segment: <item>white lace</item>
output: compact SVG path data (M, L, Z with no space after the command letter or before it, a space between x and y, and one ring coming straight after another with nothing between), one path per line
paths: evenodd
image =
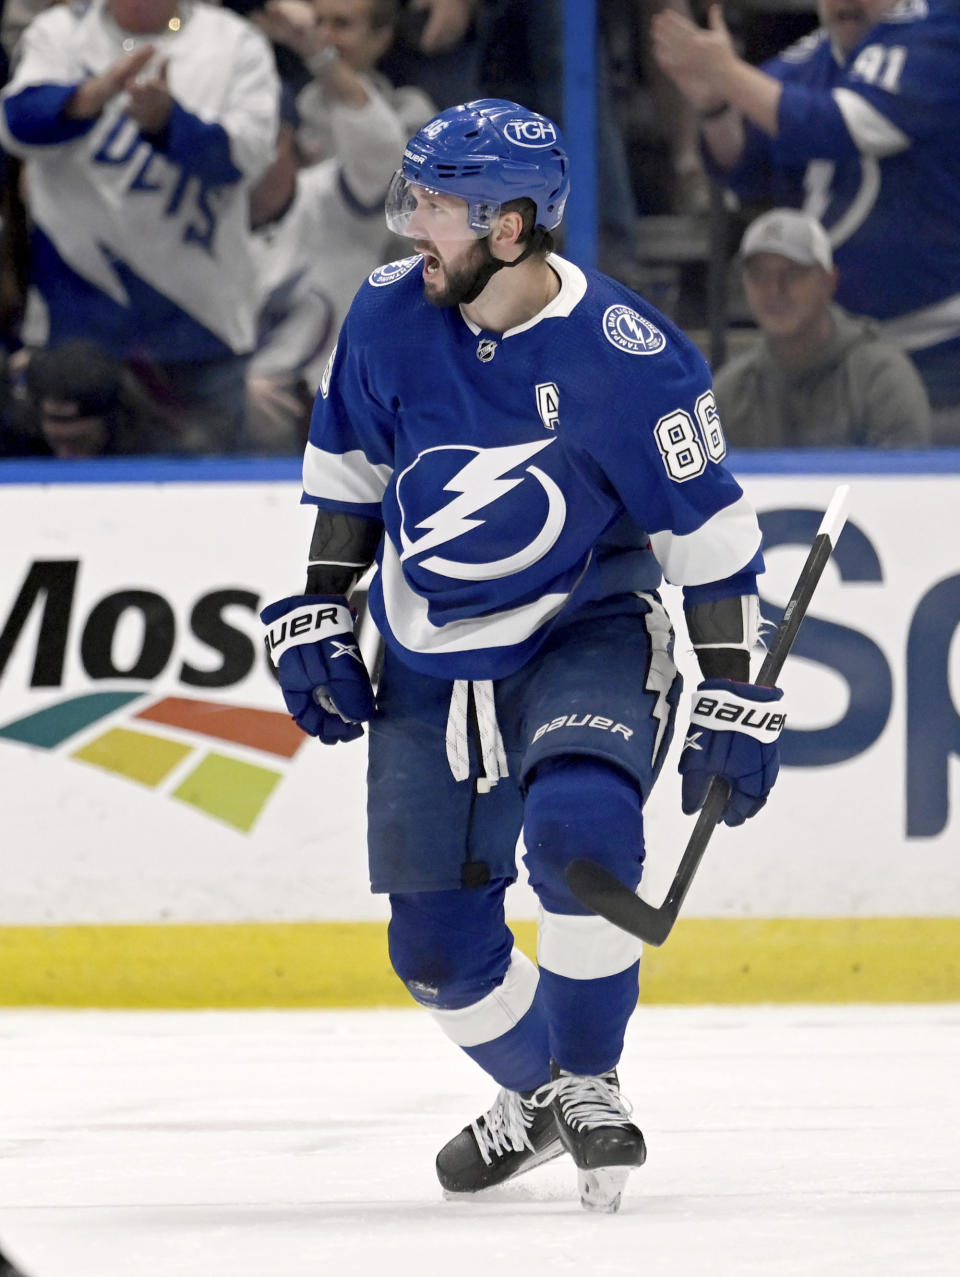
M583 1130L612 1126L631 1126L630 1117L632 1106L621 1095L617 1085L601 1076L585 1076L561 1073L559 1077L537 1089L531 1101L538 1107L544 1107L558 1098L564 1121L570 1126Z
M469 778L468 708L471 692L473 697L479 734L483 774L476 781L478 792L487 792L508 774L504 745L497 720L493 684L491 680L455 680L452 687L446 732L446 751L448 762L455 780L461 781Z
M494 1103L486 1113L470 1124L483 1160L489 1166L495 1156L499 1157L510 1151L520 1152L525 1148L534 1150L527 1134L528 1124L524 1109L524 1101L519 1093L502 1088L499 1092Z

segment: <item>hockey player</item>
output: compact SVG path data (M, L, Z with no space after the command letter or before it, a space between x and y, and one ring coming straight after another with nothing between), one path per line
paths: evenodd
M881 335L911 355L925 383L933 410L934 443L960 443L960 150L955 143L960 125L960 18L955 5L942 0L818 0L822 27L758 69L737 57L718 5L711 6L708 31L675 12L661 12L652 21L657 61L702 113L703 137L716 173L743 199L800 207L822 222L829 234L838 271L837 302L848 311L881 321Z
M640 943L581 907L565 884L565 865L589 855L635 887L644 859L642 810L668 748L679 691L671 626L656 590L663 574L684 587L687 621L706 681L681 767L685 810L701 806L711 774L724 774L733 790L724 819L737 824L761 808L778 770L779 692L746 683L757 628L756 575L763 565L756 514L724 465L725 444L705 363L690 341L643 300L612 279L580 269L551 250L569 188L568 160L555 123L510 101L482 100L443 111L410 140L386 201L389 227L411 238L417 254L373 271L353 302L318 392L303 468L304 500L318 506L305 592L272 604L261 613L287 707L303 730L327 742L355 739L369 722L368 837L372 889L390 896L389 948L393 966L413 996L501 1088L492 1106L439 1151L436 1171L447 1192L476 1192L567 1151L577 1165L584 1205L616 1210L629 1169L643 1163L646 1149L616 1075L626 1024L637 1002ZM504 919L504 890L516 878L515 844L522 825L529 879L541 903L538 968L515 949ZM376 700L355 641L347 595L373 558L378 563L368 599L386 649Z

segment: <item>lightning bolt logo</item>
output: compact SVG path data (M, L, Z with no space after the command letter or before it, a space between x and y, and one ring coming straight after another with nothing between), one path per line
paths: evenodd
M526 475L532 476L548 495L548 512L543 526L535 538L517 554L493 562L473 564L432 556L421 560L421 566L441 574L461 579L484 580L512 574L536 561L553 546L563 526L566 508L562 493L554 481L536 466L528 466L522 477L506 478L502 477L554 442L550 439L531 443L483 450L460 445L431 449L426 452L467 451L474 455L444 486L443 491L460 494L415 526L426 531L414 541L401 526L402 551L401 561L433 549L484 525L486 519L469 517L487 508L524 481ZM400 476L398 487L413 465Z
M654 694L656 698L651 715L658 722L652 758L658 760L672 714L669 695L677 676L677 672L672 653L672 630L668 616L662 604L651 601L650 611L644 615L644 624L649 637L651 654L644 684L645 690ZM694 743L693 748L701 748Z

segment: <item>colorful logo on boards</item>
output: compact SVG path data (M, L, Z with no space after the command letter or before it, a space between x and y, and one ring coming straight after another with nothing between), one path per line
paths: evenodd
M72 697L0 726L0 738L60 753L157 791L247 834L252 828L306 738L285 713L173 696L158 698L138 692L98 692Z

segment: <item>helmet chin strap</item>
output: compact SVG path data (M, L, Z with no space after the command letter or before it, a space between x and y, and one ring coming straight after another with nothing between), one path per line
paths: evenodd
M538 227L533 232L528 244L519 257L510 262L495 258L489 248L488 236L485 236L479 241L486 256L486 262L478 269L473 286L463 298L461 304L469 304L476 300L493 276L502 268L511 268L517 266L527 259L539 246L542 241L543 234Z

